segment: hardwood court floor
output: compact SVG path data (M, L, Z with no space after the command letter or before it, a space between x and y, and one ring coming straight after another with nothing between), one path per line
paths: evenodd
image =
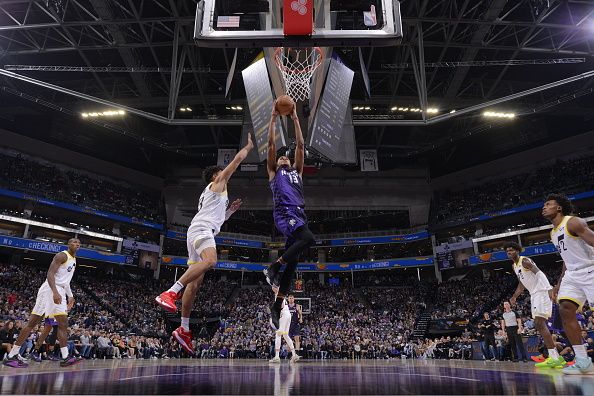
M301 361L293 365L284 360L279 366L260 360L183 360L108 360L86 361L68 368L60 368L57 362L32 363L28 369L17 369L0 366L0 394L77 394L81 395L104 394L234 394L296 395L403 394L455 394L459 395L476 394L489 395L594 395L594 376L569 377L556 370L537 370L529 363L466 361L427 361L423 360L359 361L336 360L332 361Z

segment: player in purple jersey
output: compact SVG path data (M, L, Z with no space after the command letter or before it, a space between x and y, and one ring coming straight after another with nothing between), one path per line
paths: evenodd
M303 186L302 179L304 159L304 140L295 107L290 116L295 126L296 148L293 167L287 156L280 156L277 160L277 155L275 143L275 133L276 119L279 114L276 110L276 101L273 106L269 129L267 167L270 185L273 195L273 216L277 229L287 237L284 254L264 272L269 285L280 287L277 297L271 308L272 323L278 330L282 302L288 296L291 282L296 271L299 255L315 243L314 236L308 227L304 207ZM284 272L279 276L280 269L284 265L286 265Z

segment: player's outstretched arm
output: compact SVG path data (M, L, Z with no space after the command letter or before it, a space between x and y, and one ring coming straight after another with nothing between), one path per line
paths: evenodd
M304 146L304 140L298 117L297 118L296 108L294 105L291 117L295 126L296 143L295 164L295 168L302 177L304 162L304 155L305 151Z
M588 227L587 223L584 219L577 217L572 217L567 224L568 230L570 233L579 237L585 241L589 245L594 247L594 231Z
M276 173L276 160L277 162L276 153L276 120L279 113L276 110L276 101L274 101L272 110L271 117L269 124L268 142L267 149L267 169L269 177L269 181L273 179Z
M251 138L251 134L248 133L248 140L246 145L238 152L234 158L217 176L214 181L212 190L216 192L222 192L224 189L226 184L241 163L247 156L253 147L253 143Z
M231 203L229 207L226 211L225 216L225 221L229 219L233 213L235 213L241 206L243 202L242 203L242 199L237 199Z
M47 273L47 280L50 287L53 293L53 299L55 304L60 304L62 299L57 289L55 282L55 275L62 264L67 261L67 256L64 252L60 252L54 256Z

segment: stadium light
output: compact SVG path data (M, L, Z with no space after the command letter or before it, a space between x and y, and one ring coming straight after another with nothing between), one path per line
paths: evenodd
M483 116L491 118L504 118L511 119L515 118L515 113L505 113L501 112L485 111L483 114Z
M125 111L123 110L105 110L107 111L97 112L84 112L80 115L84 118L91 118L106 117L110 117L121 116L125 115Z
M184 106L186 107L180 107L179 111L180 110L182 112L192 112L192 109L188 106Z

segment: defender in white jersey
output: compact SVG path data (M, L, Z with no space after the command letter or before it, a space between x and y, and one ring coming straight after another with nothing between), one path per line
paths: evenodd
M594 305L594 233L588 226L585 220L575 216L570 216L573 208L570 200L562 194L550 194L545 202L541 214L552 223L551 240L555 244L564 263L560 280L554 288L552 294L559 302L559 312L563 323L563 327L575 353L576 361L574 365L563 370L567 374L594 374L594 366L585 349L581 335L581 330L576 317L577 310L581 308L586 301Z
M180 292L185 289L182 298L181 326L173 331L173 336L189 354L193 354L192 335L189 325L191 311L197 292L203 281L205 272L215 266L217 259L215 237L219 232L222 225L241 205L242 201L238 199L228 208L228 200L227 183L235 171L246 157L253 146L250 133L246 146L239 151L235 157L225 168L215 166L207 167L202 175L208 184L199 198L197 212L192 220L187 233L188 264L189 268L179 280L168 290L156 297L156 302L166 310L173 313L177 311L176 300L180 299Z
M295 349L294 343L293 342L289 335L289 331L291 323L292 316L287 299L283 299L281 306L279 324L278 330L275 328L271 318L270 322L272 327L276 329L275 338L275 357L269 360L270 363L280 363L280 352L282 340L281 337L284 338L292 354L291 363L297 362L300 358ZM277 298L279 291L279 287L273 285L273 290L275 294L275 299Z
M517 299L526 289L529 292L531 301L531 309L532 315L536 329L543 338L544 343L548 351L548 358L543 362L537 363L535 367L544 368L563 368L566 364L565 360L558 353L553 339L546 322L552 315L552 303L549 292L552 288L546 276L536 265L533 260L527 257L520 256L522 248L518 243L512 242L508 242L504 246L507 256L513 261L513 270L519 281L517 288L510 300L511 306L515 305Z
M36 302L27 325L21 331L13 347L3 365L19 368L28 366L27 361L18 353L21 347L36 326L42 321L43 317L53 317L58 323L58 335L62 357L61 366L69 366L77 363L81 360L68 354L67 341L68 320L67 313L74 305L74 299L70 285L76 266L76 253L80 247L80 241L74 237L68 241L68 249L55 255L47 273L47 278L38 291Z

